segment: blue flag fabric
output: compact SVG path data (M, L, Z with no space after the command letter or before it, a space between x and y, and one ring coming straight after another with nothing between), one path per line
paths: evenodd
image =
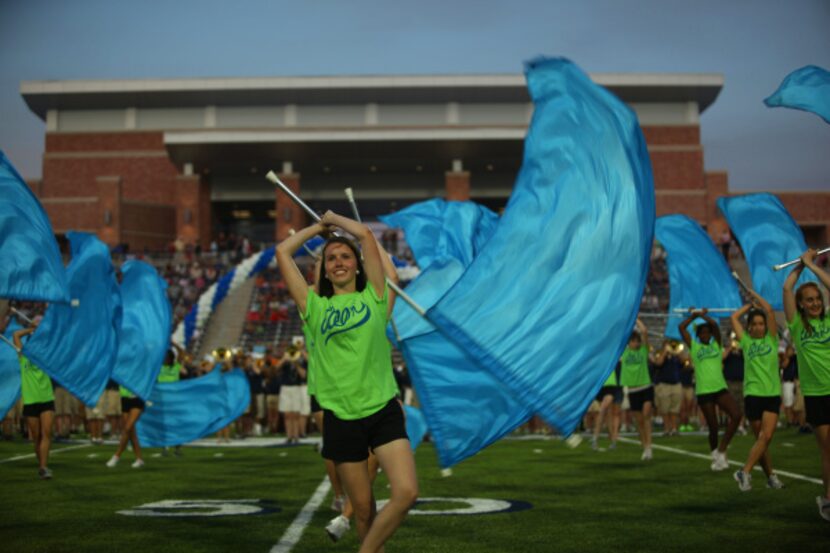
M151 447L165 447L185 444L213 433L227 426L239 417L248 409L251 397L249 383L243 371L238 369L225 373L215 368L208 374L198 378L166 383L157 383L150 397L144 412L137 424L137 432L141 445Z
M573 432L586 408L616 364L633 327L649 267L655 216L653 180L646 144L634 113L609 91L593 83L577 66L565 59L540 59L527 64L527 81L536 108L525 142L523 165L508 204L492 238L447 294L428 312L428 317L482 366L491 371L519 400L565 434Z
M498 216L491 210L484 206L471 202L446 201L442 199L434 199L414 204L398 212L379 217L381 221L391 227L399 227L404 229L405 238L418 265L423 269L431 265L434 260L449 257L457 258L466 267L472 260L472 255L486 244L493 232L498 221ZM449 227L457 232L446 232ZM473 243L471 249L468 244L471 239Z
M0 297L38 301L69 302L68 280L59 249L49 220L41 205L6 156L0 150Z
M161 368L165 354L170 346L170 337L172 321L172 311L166 292L167 284L152 266L142 261L132 260L122 264L122 282L120 287L123 309L123 314L119 334L117 358L112 374L113 379L145 401L149 398Z
M736 282L727 263L710 238L697 222L684 215L670 215L657 218L655 226L655 238L666 250L669 273L670 295L669 315L664 335L675 340L681 340L678 325L688 315L675 313L674 308L740 308L743 304ZM729 314L718 313L719 318L728 317Z
M108 247L91 233L69 232L67 236L71 245L72 259L67 270L72 304L50 303L38 328L24 345L23 352L31 361L88 406L94 407L111 375L118 347L118 331L121 321L120 296Z
M801 230L777 197L768 193L759 193L718 199L717 204L741 246L750 269L754 290L767 300L775 310L783 310L783 284L792 268L776 271L772 266L799 258L807 248ZM815 276L809 271L804 271L798 282L799 285L809 281L816 281Z
M830 123L830 72L818 66L810 65L794 71L787 76L776 91L763 102L769 107L785 107L810 112L815 114L822 118L825 122Z
M418 409L408 405L404 405L404 410L406 418L406 432L413 451L420 445L427 431L427 424L422 412Z
M4 419L9 410L12 408L19 398L21 393L21 378L20 367L16 350L8 344L0 343L0 420ZM13 320L11 320L3 334L10 342L12 339L13 332L22 327Z

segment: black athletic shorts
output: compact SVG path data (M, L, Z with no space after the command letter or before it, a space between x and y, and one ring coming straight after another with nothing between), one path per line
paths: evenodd
M28 404L24 404L22 414L26 417L32 417L36 418L40 416L40 414L49 411L55 411L55 406L54 401L50 401L46 402Z
M830 424L830 395L825 395L821 396L804 396L805 406L806 420L811 426L815 427Z
M596 397L596 401L602 402L603 398L607 395L613 395L613 402L616 404L621 404L623 400L623 391L622 387L618 386L603 386L600 390Z
M354 420L347 420L339 419L331 410L324 410L323 437L323 445L322 456L335 462L358 462L367 459L369 451L398 439L407 439L403 409L396 398L392 398L382 409L373 414L363 418Z
M697 401L699 405L703 405L709 403L715 403L723 394L727 394L728 390L724 388L724 389L714 392L705 394L701 394L697 395Z
M143 410L145 406L145 402L137 397L131 398L125 397L121 397L121 406L122 414L126 414L132 409L138 409Z
M649 388L634 392L629 392L628 396L630 409L632 411L641 412L645 403L650 402L654 405L654 387L650 386Z
M756 421L761 420L764 412L770 412L775 414L779 414L781 405L781 396L744 396L744 413L747 419L751 421Z
M316 413L322 411L323 411L323 409L317 401L314 395L310 395L310 412L312 413Z

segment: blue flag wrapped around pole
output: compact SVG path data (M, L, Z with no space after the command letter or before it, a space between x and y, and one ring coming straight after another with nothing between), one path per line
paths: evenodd
M678 340L682 339L677 325L687 316L674 313L674 308L741 308L742 302L737 284L725 260L710 238L698 223L684 215L670 215L657 218L655 226L655 238L666 250L669 273L670 293L670 310L664 336ZM721 317L729 316L724 313Z
M3 420L8 412L20 398L21 390L21 379L20 366L17 352L12 346L7 343L0 343L0 420ZM4 336L11 342L14 331L22 327L13 320L11 320L5 329Z
M71 245L72 259L67 270L72 304L51 303L48 307L39 326L23 347L23 354L50 376L88 406L95 406L110 377L118 348L118 331L121 321L120 296L108 247L90 233L68 232L67 236Z
M775 310L783 310L783 285L790 270L775 271L773 266L800 257L807 248L801 230L777 197L768 193L759 193L718 199L717 204L741 246L750 269L753 289L768 301ZM815 276L809 271L803 271L797 285L816 280Z
M59 249L49 220L41 205L6 156L0 150L0 298L55 302L69 302L68 280Z
M508 205L490 241L443 298L426 315L481 366L489 370L528 407L567 435L574 430L588 405L618 361L633 326L648 272L655 217L653 179L645 141L634 113L609 91L593 83L577 66L565 59L540 59L527 64L527 81L536 108L525 143L523 164Z
M216 368L208 374L198 378L166 383L158 383L153 390L143 414L137 424L137 432L141 444L150 447L165 447L185 444L216 432L230 424L244 413L250 405L250 386L243 371L238 369L225 373Z
M825 122L830 123L830 72L818 66L810 65L794 71L787 76L776 91L763 102L769 107L785 107L810 112L815 114L822 118Z
M122 271L123 278L120 288L123 312L119 335L117 359L112 374L113 379L145 401L149 398L155 384L167 350L170 346L170 337L172 321L171 307L166 294L167 284L159 275L155 268L142 261L132 260L123 264Z

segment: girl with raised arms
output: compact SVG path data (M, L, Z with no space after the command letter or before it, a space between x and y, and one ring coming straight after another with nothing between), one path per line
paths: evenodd
M397 388L392 371L390 346L385 333L388 317L389 292L386 286L381 255L370 230L362 224L329 211L316 223L287 238L277 247L277 259L290 294L295 301L308 327L310 335L315 397L324 410L323 439L323 457L334 461L338 475L353 506L362 553L376 553L396 530L417 498L417 484L414 460L406 433L402 407L396 398ZM329 234L334 227L338 227L358 238L363 254L362 264L359 250L350 240L336 235L324 244L318 294L311 288L294 262L293 253L316 234ZM376 514L367 464L368 453L371 448L390 482L391 498L383 509Z

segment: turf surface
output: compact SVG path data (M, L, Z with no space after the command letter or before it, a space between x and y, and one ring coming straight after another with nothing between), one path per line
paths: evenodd
M706 460L657 449L653 462L640 462L640 446L622 442L616 450L594 452L585 443L573 450L557 440L504 440L455 467L452 477L442 478L430 443L422 445L416 454L421 498L486 498L529 502L533 508L512 512L469 516L455 515L431 516L410 515L385 549L389 552L488 552L685 551L708 552L733 551L830 551L830 524L819 518L815 502L821 485L782 476L786 489L766 490L762 473L755 471L752 492L739 492L730 472L712 473ZM142 552L267 552L277 543L323 480L323 465L311 446L258 448L185 447L183 457L153 457L159 450L145 449L146 466L139 470L130 469L131 452L112 470L103 466L115 447L107 445L77 447L52 455L53 481L38 480L34 458L7 460L31 452L29 443L0 443L0 479L4 501L0 502L0 551L21 552ZM117 513L149 503L174 500L253 500L266 510L254 516L135 517ZM813 436L782 429L776 436L771 450L775 468L816 479L820 476L818 451ZM332 516L329 493L291 552L357 551L357 541L353 530L340 543L332 544L322 529ZM705 436L656 437L655 444L707 454ZM729 451L730 460L743 460L751 444L750 438L738 436ZM438 511L467 505L446 500L419 505L419 510ZM381 475L375 487L378 498L387 497L386 481ZM215 508L191 507L190 514L204 513ZM54 451L75 446L56 443Z

